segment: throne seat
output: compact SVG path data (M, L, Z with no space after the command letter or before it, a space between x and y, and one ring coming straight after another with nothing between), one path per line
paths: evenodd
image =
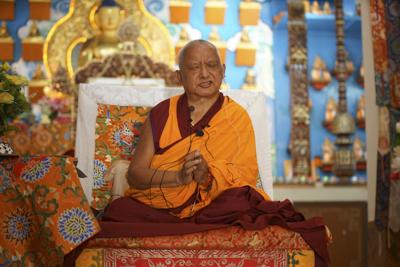
M276 267L295 266L291 263L297 262L296 266L314 266L314 252L298 233L292 232L278 226L269 226L260 231L249 231L237 226L227 228L177 236L142 237L124 238L100 238L92 239L76 261L78 266L172 266L176 264L180 266L261 266ZM187 265L179 265L180 262Z

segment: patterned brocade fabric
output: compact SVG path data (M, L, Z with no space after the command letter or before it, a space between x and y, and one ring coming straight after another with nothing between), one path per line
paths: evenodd
M237 226L227 228L177 236L142 237L124 238L98 238L90 240L87 247L77 259L77 266L195 266L256 266L279 267L293 266L300 267L314 267L314 253L298 233L276 226L269 226L262 230L258 231L245 230Z
M63 261L63 256L98 232L99 226L92 213L82 190L72 158L58 157L34 156L30 157L10 158L0 158L0 223L1 227L0 242L0 266L60 266Z
M287 230L279 226L269 226L262 230L257 231L245 230L241 227L237 226L215 230L211 230L204 232L180 235L179 238L175 236L141 237L117 238L97 238L89 241L88 247L134 248L149 249L155 248L160 249L167 249L172 247L175 249L261 249L275 249L279 250L290 249L310 249L309 245L306 243L299 233Z
M17 155L61 155L73 149L74 145L72 126L69 124L52 123L48 124L37 124L31 125L20 123L14 123L13 125L18 129L15 131L11 131L6 134L8 141Z
M155 250L151 249L127 249L100 248L96 249L85 249L77 261L77 266L90 266L94 267L109 266L117 267L134 266L155 266L159 267L176 266L222 266L237 267L250 266L277 267L314 267L314 252L311 250L253 250L193 250L159 249Z
M98 210L104 209L109 202L110 198L111 185L104 180L104 175L111 165L112 161L119 159L124 159L131 160L136 146L139 139L140 130L151 108L143 107L108 105L98 104L98 114L96 119L95 154L93 178L94 180L92 207Z

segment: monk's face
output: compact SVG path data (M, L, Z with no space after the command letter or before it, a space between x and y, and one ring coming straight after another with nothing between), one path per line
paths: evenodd
M196 44L186 48L185 55L181 64L181 69L178 73L178 78L181 82L184 88L186 93L192 96L203 97L211 97L218 94L225 72L225 65L221 64L221 62L217 52L212 46L205 44Z

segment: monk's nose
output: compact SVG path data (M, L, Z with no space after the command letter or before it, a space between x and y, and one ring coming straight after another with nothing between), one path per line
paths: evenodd
M209 73L209 72L206 66L205 65L201 65L201 69L200 74L202 78L208 77Z

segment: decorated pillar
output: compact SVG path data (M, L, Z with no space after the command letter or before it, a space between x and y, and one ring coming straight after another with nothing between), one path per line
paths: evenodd
M337 43L337 77L339 86L338 91L339 95L338 112L333 123L333 132L337 137L335 143L337 148L335 153L335 157L333 169L333 173L341 180L338 181L345 183L350 182L350 178L355 174L355 161L352 146L352 141L351 136L355 130L354 120L351 116L347 109L346 85L345 82L347 77L346 68L346 51L344 45L344 23L343 4L342 0L335 0L336 35Z
M305 15L303 1L299 0L288 0L288 9L289 19L288 23L289 41L289 69L291 97L291 108L292 122L290 144L291 149L293 176L295 180L305 181L310 178L311 171L310 162L310 130L309 126L310 122L308 94L307 63L307 32L305 20Z

